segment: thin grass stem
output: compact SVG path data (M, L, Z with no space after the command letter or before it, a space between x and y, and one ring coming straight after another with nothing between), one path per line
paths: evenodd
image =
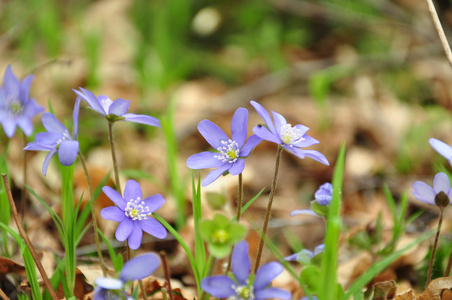
M282 146L278 146L276 157L275 170L270 193L267 208L265 215L261 236L258 248L254 269L255 274L259 268L262 255L263 249L264 244L269 222L271 216L271 212L272 204L274 197L276 189L279 170L280 163L282 155L283 148Z
M8 179L6 174L2 174L3 181L7 194L13 217L15 221L17 227L21 235L32 255L36 265L41 275L45 285L49 293L53 300L58 300L58 298L42 265L39 259L39 257L33 245L29 239L22 225L22 223L13 199Z
M98 226L96 213L94 207L93 189L92 188L91 182L85 161L81 152L79 151L78 155L83 169L85 174L86 179L88 184L89 192L90 196L89 196L91 207L91 212L93 228L95 241L97 252L97 253L100 263L102 271L104 277L106 277L106 269L101 250L98 230Z

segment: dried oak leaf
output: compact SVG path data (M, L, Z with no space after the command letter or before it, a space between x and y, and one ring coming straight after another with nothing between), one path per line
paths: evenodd
M13 261L9 259L2 257L0 257L0 275L6 275L10 273L12 273L23 274L25 271L25 267L16 263Z
M449 290L452 289L452 277L442 277L436 279L431 282L430 283L427 288L422 294L417 297L417 300L443 300L452 299L450 296Z
M396 296L395 300L416 300L416 297L414 293L411 289L408 290Z

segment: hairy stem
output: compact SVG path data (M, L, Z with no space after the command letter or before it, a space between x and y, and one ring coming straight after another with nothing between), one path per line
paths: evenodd
M432 252L429 264L428 274L427 277L426 286L427 288L431 280L432 271L437 247L443 219L443 209L440 209L440 213L435 240L433 245Z
M159 254L161 259L165 277L167 282L167 287L168 293L170 300L174 300L172 290L170 279L170 274L166 257L166 255L165 251L160 251Z
M28 151L23 151L23 181L21 190L20 215L22 220L24 220L25 211L27 207L27 191L26 187L27 179L27 157ZM25 147L27 144L27 138L24 132L23 135L23 140Z
M100 242L98 230L98 226L96 213L94 207L94 200L93 191L90 178L89 175L84 158L80 151L79 151L78 155L87 181L90 195L89 200L90 198L91 212L92 219L94 234L95 242L98 256L102 271L104 277L106 277L106 271L104 262L100 246Z
M33 245L29 239L22 225L22 223L13 199L12 195L7 176L6 174L2 174L4 184L7 194L13 217L15 221L16 225L30 252L41 275L45 285L49 292L49 293L53 300L58 300L58 298L42 265L39 259L39 257Z
M239 222L241 217L241 211L243 204L243 181L242 174L241 172L238 176L238 199L237 204L236 221ZM231 267L232 253L234 249L234 247L232 247L231 252L228 259L227 267L225 273L226 274L230 271Z
M273 201L276 189L279 170L280 163L282 155L283 148L282 146L278 146L276 157L274 176L273 179L270 193L267 208L265 215L264 221L260 238L254 269L254 273L256 273L260 265L260 261L262 256L263 248L265 241L266 235L271 214L272 203Z
M112 127L114 122L112 121L108 121L108 125L109 137L110 145L112 156L113 165L115 177L115 181L116 189L120 194L122 193L119 177L118 164L116 156L115 144L114 144Z

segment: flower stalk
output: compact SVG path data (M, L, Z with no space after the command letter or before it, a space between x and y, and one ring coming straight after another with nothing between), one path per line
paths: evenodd
M436 253L440 233L442 225L443 217L443 208L439 208L440 212L439 218L435 240L433 245L431 257L430 259L428 272L427 277L426 286L427 288L431 280L431 277L433 268L434 260Z
M109 139L112 156L113 166L115 176L115 180L116 190L121 193L121 187L119 177L118 165L116 155L115 144L113 138L113 134L112 129L114 121L110 121L109 119L108 124Z
M276 156L275 170L268 202L263 225L259 244L255 263L254 270L255 274L259 268L262 254L263 250L264 242L266 235L271 214L272 205L276 189L280 163L282 155L283 147L279 145Z
M21 192L21 200L20 205L21 213L20 211L21 219L24 220L25 210L27 206L27 191L26 187L27 181L27 151L23 151L23 182ZM23 133L23 140L25 147L27 144L27 137L25 133Z

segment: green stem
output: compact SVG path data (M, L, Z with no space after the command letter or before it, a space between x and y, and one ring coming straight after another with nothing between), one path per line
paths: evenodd
M101 267L102 271L104 277L106 277L106 271L104 262L100 246L100 242L98 230L97 218L96 213L94 207L93 189L92 188L91 182L85 161L81 152L79 151L78 155L87 180L90 196L89 196L91 207L91 212L93 227L95 242L97 250L97 253Z
M27 155L28 151L23 151L23 182L22 186L21 195L20 209L21 209L20 213L22 221L26 220L25 219L24 217L27 204L27 191L26 187L27 179ZM23 140L25 147L27 143L27 138L24 132L23 134Z
M109 140L112 156L113 165L115 177L116 190L121 194L122 193L119 177L118 165L116 155L115 146L113 138L113 133L112 129L114 121L108 121Z
M243 202L243 179L242 174L241 172L238 176L238 199L237 204L236 221L239 222L241 217L241 213ZM225 274L227 275L231 268L232 253L234 249L234 247L232 247L231 252L229 256L226 270Z
M260 265L260 261L262 256L263 248L265 242L263 241L265 240L271 213L272 204L274 197L276 189L279 170L280 163L282 155L283 147L279 145L276 156L275 169L270 193L268 203L267 209L265 215L263 226L257 253L254 269L254 273L256 273Z
M434 243L433 245L431 257L430 259L428 272L426 284L426 288L427 288L431 280L432 270L437 247L440 233L443 219L443 209L440 208L440 213L437 230Z

